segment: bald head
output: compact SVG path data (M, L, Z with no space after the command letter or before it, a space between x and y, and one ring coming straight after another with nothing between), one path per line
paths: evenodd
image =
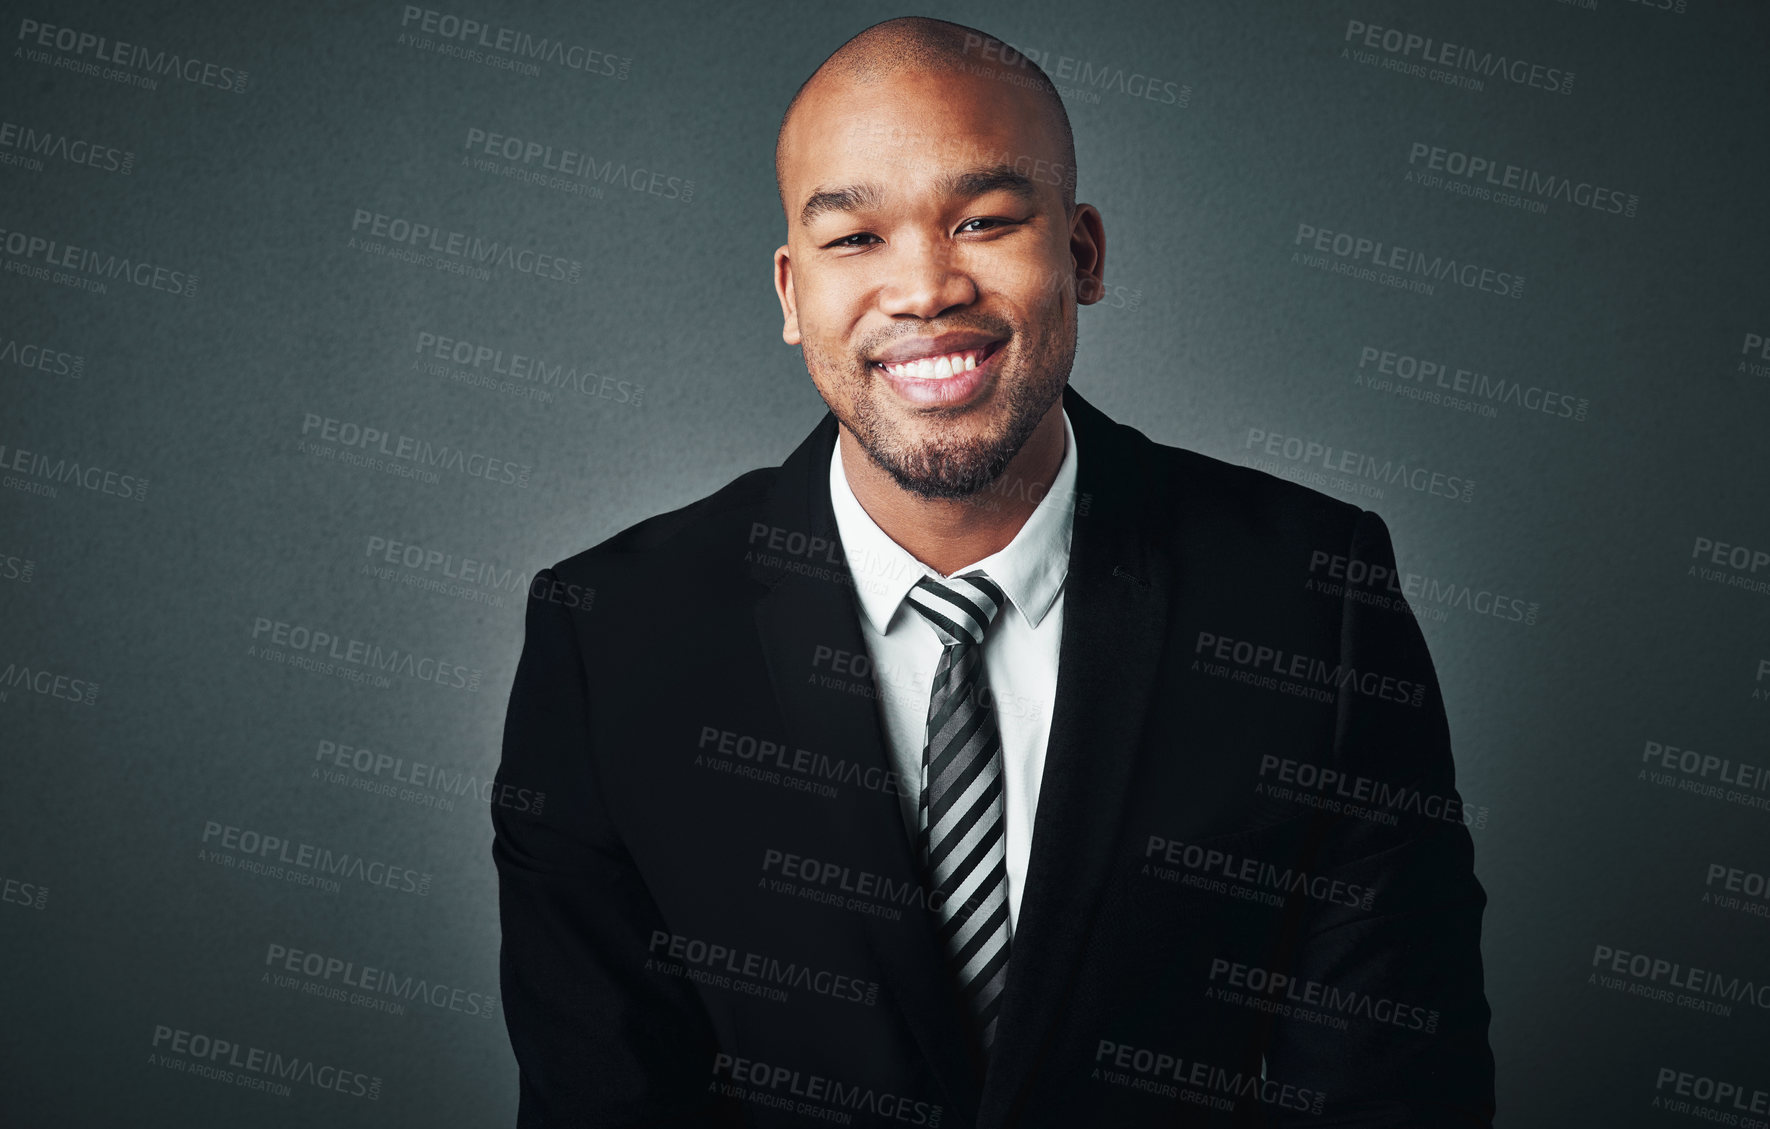
M1066 172L1062 186L1065 214L1073 214L1075 194L1073 136L1066 110L1052 81L1036 63L985 32L947 21L923 17L900 17L870 26L843 44L802 84L784 113L777 135L775 162L778 188L789 224L795 218L786 194L786 171L789 146L805 143L791 129L800 105L809 97L837 88L874 86L909 74L954 71L998 80L1019 89L1029 113L1041 120L1059 141L1059 151L1049 157Z

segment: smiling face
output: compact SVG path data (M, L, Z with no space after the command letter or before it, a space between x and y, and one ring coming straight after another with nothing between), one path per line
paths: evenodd
M806 89L783 134L780 173L790 235L775 257L775 281L784 317L783 340L802 346L807 369L827 406L870 458L907 490L930 499L967 497L993 482L1047 416L1053 418L1076 351L1076 303L1097 301L1102 239L1098 213L1085 203L1066 216L1064 185L1074 183L1057 127L1028 90L987 71L911 69L863 81L822 77Z

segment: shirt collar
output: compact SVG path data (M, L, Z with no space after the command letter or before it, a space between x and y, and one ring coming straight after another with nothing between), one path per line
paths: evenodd
M1009 545L959 572L981 569L995 581L1027 624L1036 628L1053 604L1066 578L1073 523L1077 457L1075 436L1066 411L1060 408L1065 430L1065 452L1053 482ZM881 529L854 496L844 474L840 441L833 446L829 476L831 499L843 548L863 613L876 632L883 635L911 587L924 575L943 580L940 574L914 557Z

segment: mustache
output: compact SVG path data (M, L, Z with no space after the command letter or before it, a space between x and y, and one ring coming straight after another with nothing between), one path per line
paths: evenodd
M1005 344L1015 336L1015 329L1008 321L991 317L941 323L927 322L913 326L905 326L901 331L880 333L869 337L855 347L855 355L863 359L897 342L908 339L925 339L955 332L975 332L1001 338Z

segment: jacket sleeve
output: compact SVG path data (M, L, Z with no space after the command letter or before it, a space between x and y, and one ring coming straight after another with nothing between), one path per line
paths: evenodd
M1376 513L1362 510L1354 528L1341 623L1341 685L1336 706L1333 767L1343 774L1336 795L1356 810L1321 813L1309 867L1372 892L1369 909L1312 902L1289 969L1300 984L1339 1006L1319 1010L1346 1019L1345 1028L1289 1017L1278 1020L1266 1056L1267 1077L1324 1094L1317 1114L1292 1115L1280 1124L1396 1129L1488 1129L1494 1114L1493 1058L1488 1041L1490 1010L1484 994L1480 933L1486 895L1473 870L1473 846L1455 776L1443 698L1421 630L1395 577L1395 558L1387 527Z
M661 1127L724 1125L709 1086L717 1041L691 981L647 970L648 939L667 926L607 814L612 801L598 785L588 725L592 705L574 617L584 615L551 569L542 569L528 591L525 637L508 704L495 797L526 796L526 801L491 806L501 928L500 975L508 1034L520 1070L519 1129L562 1126Z

